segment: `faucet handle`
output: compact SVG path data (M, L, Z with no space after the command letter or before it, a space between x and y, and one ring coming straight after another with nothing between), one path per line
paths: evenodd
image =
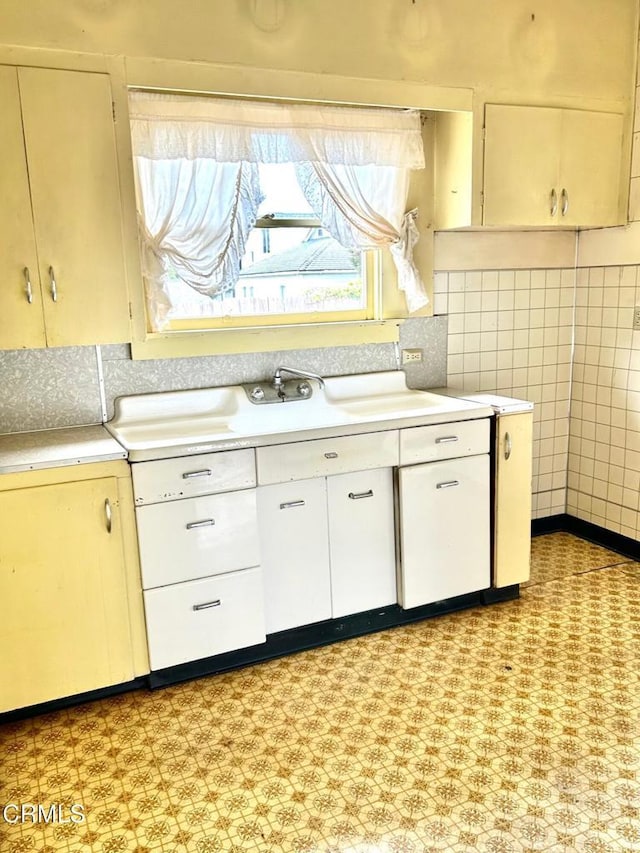
M297 385L297 390L298 394L302 397L308 397L311 395L312 391L311 387L308 382L302 382Z

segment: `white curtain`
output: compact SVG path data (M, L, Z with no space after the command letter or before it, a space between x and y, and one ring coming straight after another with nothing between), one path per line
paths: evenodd
M258 163L297 163L305 194L323 224L340 243L349 248L387 247L391 250L410 312L426 304L426 296L411 257L416 240L415 211L405 212L410 170L425 167L419 115L417 111L244 101L133 92L130 96L131 133L137 173L141 239L152 327L162 329L170 305L165 288L167 276L176 275L196 291L212 296L237 281L246 239L254 225L262 198L258 176Z
M386 165L419 170L425 166L419 112L412 110L343 107L237 100L137 92L130 92L130 109L133 149L136 154L150 159L209 158L218 162L299 163L310 161L354 165Z
M399 288L404 292L409 312L414 312L426 305L429 301L421 278L413 260L413 249L419 238L416 222L417 208L405 213L409 183L409 170L390 166L366 166L338 165L319 162L300 164L297 168L299 183L311 207L334 239L346 247L361 248L389 248L397 270Z
M258 207L262 199L259 185L257 163L218 163L208 159L151 160L138 156L136 160L143 267L153 329L162 329L166 324L168 311L171 305L164 288L168 277L176 276L201 294L213 295L237 281L246 239L255 222Z

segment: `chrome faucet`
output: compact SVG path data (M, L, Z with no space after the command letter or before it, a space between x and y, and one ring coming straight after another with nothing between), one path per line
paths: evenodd
M284 392L283 388L284 382L281 375L284 372L303 378L315 380L319 383L320 387L324 389L325 383L322 377L314 373L281 366L276 369L273 378L272 385L279 397L284 398Z

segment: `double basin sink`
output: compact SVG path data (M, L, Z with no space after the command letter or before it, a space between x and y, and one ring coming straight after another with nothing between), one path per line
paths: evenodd
M258 405L252 402L243 385L145 394L116 399L114 419L105 425L127 450L132 461L219 449L264 444L299 439L366 431L375 431L400 425L408 426L482 417L492 413L487 405L431 392L409 389L402 370L326 378L322 386L315 378L303 381L311 390L309 396L291 401Z

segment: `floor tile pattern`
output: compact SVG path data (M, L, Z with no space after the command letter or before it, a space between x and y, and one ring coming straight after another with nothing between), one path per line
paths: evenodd
M134 853L183 853L431 853L436 850L469 853L616 853L640 849L640 565L629 562L529 586L519 600L475 608L155 692L139 692L0 727L0 806L4 803L83 804L88 818L85 824L0 824L2 853ZM563 559L574 558L580 572L585 544L571 538L563 541ZM550 560L545 542L534 545L534 575L539 554Z
M557 532L532 538L531 555L531 579L524 586L547 582L583 572L618 565L628 560L624 556L588 541L580 539L566 532Z

